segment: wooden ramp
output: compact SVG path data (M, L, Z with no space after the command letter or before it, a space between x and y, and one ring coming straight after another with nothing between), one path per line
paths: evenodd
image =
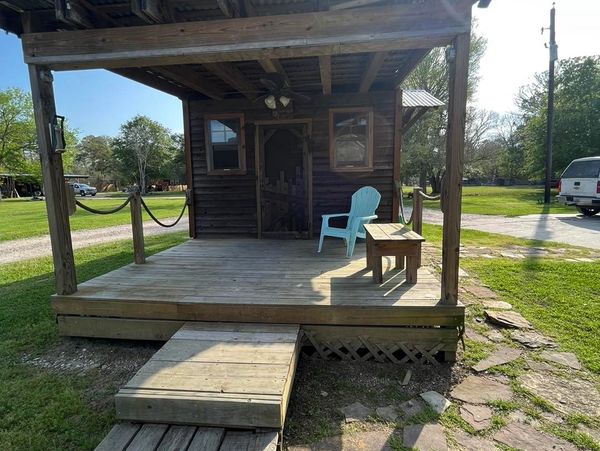
M283 426L298 355L299 325L191 322L184 325L138 372L115 397L117 418L128 421L242 428L271 428L280 430Z
M96 451L148 451L152 450L163 451L273 451L277 450L278 435L277 431L265 432L241 431L216 428L176 425L160 424L121 423L114 426L109 433L96 449Z

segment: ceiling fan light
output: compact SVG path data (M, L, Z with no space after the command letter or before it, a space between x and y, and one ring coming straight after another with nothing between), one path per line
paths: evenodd
M279 101L284 108L288 106L291 100L289 97L285 96L282 95L279 99Z
M276 101L275 97L272 95L268 95L264 100L265 105L270 109L274 110L277 108Z

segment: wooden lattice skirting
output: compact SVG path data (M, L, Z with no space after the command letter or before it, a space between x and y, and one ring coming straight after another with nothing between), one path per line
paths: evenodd
M459 338L459 333L457 329L447 328L371 328L306 326L301 332L305 353L312 357L319 357L325 359L386 362L397 364L403 364L410 363L439 366L441 358L452 359L456 351Z

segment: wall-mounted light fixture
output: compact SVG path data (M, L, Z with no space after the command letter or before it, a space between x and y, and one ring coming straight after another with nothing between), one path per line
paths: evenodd
M64 130L64 124L65 116L55 115L52 121L49 125L50 143L53 151L59 153L63 153L66 149Z

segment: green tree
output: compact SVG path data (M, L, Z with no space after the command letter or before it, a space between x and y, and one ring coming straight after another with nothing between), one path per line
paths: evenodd
M589 56L560 60L557 66L555 89L555 112L553 128L553 173L556 178L573 159L597 155L600 147L600 56ZM546 148L547 88L547 72L535 76L534 81L521 89L517 101L523 122L518 137L522 147L528 176L533 179L541 177L544 171Z
M441 180L445 171L445 134L447 123L447 108L440 108L428 112L405 134L403 147L405 152L403 163L403 178L418 176L421 186L425 187L425 182L428 178L434 192L439 192L441 188ZM436 48L430 52L405 80L402 86L406 89L425 89L447 105L449 95L448 90L448 67L444 48ZM470 100L474 94L479 80L479 65L487 44L484 38L473 33L471 39L469 62L468 99ZM470 117L479 116L471 110Z
M140 188L141 192L145 193L149 181L154 179L163 177L173 157L175 147L170 133L167 128L145 116L138 115L121 126L119 135L113 142L113 152L119 172L123 180L128 183L135 182Z
M100 136L88 135L81 139L76 148L76 152L74 158L74 164L78 171L83 171L89 174L92 178L92 184L99 184L109 181L114 181L116 163L113 155L112 142L112 138L105 136Z
M10 88L0 92L0 172L27 173L31 172L33 162L37 162L36 147L36 135L32 104L30 96L18 88Z

